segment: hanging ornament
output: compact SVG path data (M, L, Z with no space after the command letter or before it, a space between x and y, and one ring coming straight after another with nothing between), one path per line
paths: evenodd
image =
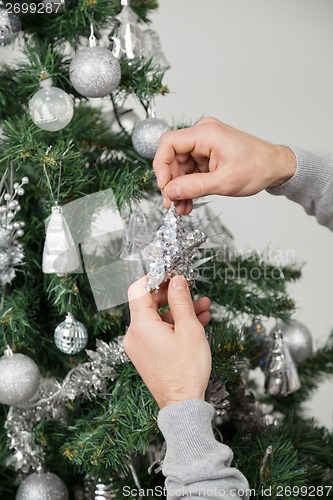
M61 276L77 271L80 267L80 258L77 247L76 247L67 223L64 217L62 209L59 205L52 206L52 213L46 223L46 236L43 253L42 269L45 274L50 274L55 273Z
M23 480L16 494L16 500L68 500L69 497L67 488L64 482L56 475L52 473L33 473Z
M150 258L152 261L149 268L149 278L147 286L148 291L154 290L158 290L161 283L168 281L172 276L179 275L183 275L187 280L190 286L194 286L194 272L192 266L192 259L199 246L203 244L207 237L204 232L197 229L193 231L187 231L184 226L183 219L179 216L173 203L165 216L153 242L147 247L143 253L145 258Z
M58 131L67 126L72 119L74 112L74 101L65 91L56 87L52 86L52 80L50 77L40 81L40 90L37 91L29 101L29 111L33 122L42 129L48 131Z
M118 30L117 36L113 38L115 44L113 54L118 58L125 57L130 61L140 60L143 55L143 33L138 23L139 17L132 9L130 6L130 0L122 0L121 3L123 7L119 15L116 16L120 23Z
M86 328L81 322L77 321L71 313L68 313L64 321L62 322L56 327L54 335L55 344L61 352L68 354L76 354L85 348L87 344L88 340L88 333Z
M119 123L116 116L114 110L104 113L103 117L105 125L109 127L112 127L112 131L116 133L118 132L122 132L125 130L128 134L132 134L133 131L136 125L140 120L137 114L131 109L123 109L120 105L117 109L117 113L119 118L120 124Z
M98 480L95 486L95 489L94 496L93 500L108 500L114 498L116 498L116 494L114 492L113 485L112 481L107 483L107 482L100 480Z
M15 14L7 10L11 4L5 4L0 0L0 46L4 46L8 45L14 41L18 36L21 30L22 26L20 18Z
M286 322L280 320L277 322L277 326L283 333L283 337L284 341L288 348L292 358L295 363L300 363L312 356L313 352L313 345L312 336L309 330L305 325L298 321L294 320L290 320ZM270 334L271 338L274 334L274 328Z
M274 335L274 341L268 362L265 371L265 392L273 396L286 396L298 390L301 386L296 367L286 344L285 344L281 330L275 330Z
M106 48L96 46L96 41L93 28L91 24L91 34L89 40L89 47L83 47L75 53L71 61L69 68L69 78L75 90L84 97L104 97L112 93L117 87L120 81L121 75L121 71L119 62L113 54Z
M151 99L148 109L148 118L138 123L133 131L132 140L134 149L142 156L149 159L153 159L157 150L160 138L162 134L170 130L170 128L166 122L160 119L156 119L153 101Z
M124 237L123 246L122 251L120 256L122 259L129 258L137 258L141 256L137 255L150 243L152 236L152 232L149 221L146 216L143 212L136 211L136 212L131 213L126 231Z
M147 60L152 59L155 64L162 70L168 69L169 65L167 60L163 51L158 33L154 30L149 28L143 32L143 57Z
M266 329L259 318L253 320L252 324L244 329L244 335L246 343L247 349L247 356L250 361L251 368L254 369L258 366L263 367L267 358L271 344L271 340L267 334L267 330Z
M15 220L21 208L17 198L25 193L23 186L29 182L29 178L25 177L20 182L14 182L13 175L13 169L6 169L0 183L0 284L3 285L9 284L14 279L16 274L15 270L17 266L23 264L24 257L23 246L19 242L19 238L24 235L24 222Z
M7 346L5 353L0 359L0 403L8 405L18 405L23 403L32 398L38 389L40 378L40 373L37 365L31 358L23 354L17 353L13 354L10 348Z
M211 375L208 384L205 395L205 400L214 406L215 412L214 425L221 425L226 418L228 414L228 410L230 409L230 403L228 399L229 394L226 389L224 381L219 377Z

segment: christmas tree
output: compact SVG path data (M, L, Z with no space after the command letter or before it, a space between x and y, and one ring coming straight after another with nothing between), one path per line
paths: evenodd
M130 320L125 297L130 280L146 273L145 247L154 240L154 229L170 227L176 240L182 238L184 223L194 235L197 227L206 231L208 238L197 253L192 269L186 268L197 279L193 293L211 297L213 318L207 330L213 357L213 370L206 396L217 412L213 424L217 436L234 450L234 463L245 475L254 491L252 498L333 498L333 434L303 415L302 408L324 376L333 374L333 335L322 348L313 353L310 334L304 325L290 320L296 305L286 290L288 283L301 278L298 266L278 266L254 252L245 256L237 252L227 228L211 212L208 205L198 203L192 216L181 220L173 212L164 219L151 163L160 136L169 126L155 115L153 100L169 94L165 79L167 64L156 33L149 26L149 16L157 7L155 0L112 0L60 1L46 0L42 2L0 4L0 43L8 47L19 35L24 53L14 64L1 66L0 87L0 278L1 284L0 331L0 499L31 498L37 483L46 489L50 499L78 499L124 498L123 486L146 489L165 484L160 468L163 457L163 439L156 424L158 407L122 349L122 339ZM135 124L127 102L134 99L147 118ZM252 369L262 369L266 376L265 390L252 378ZM267 318L276 318L278 324L270 335L263 327Z

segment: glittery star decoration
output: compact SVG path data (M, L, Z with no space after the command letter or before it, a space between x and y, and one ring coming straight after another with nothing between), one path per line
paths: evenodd
M182 217L179 216L173 203L164 218L160 227L157 232L154 240L145 251L145 255L151 260L149 271L149 278L147 286L148 291L154 290L158 291L160 285L164 282L168 281L172 276L179 275L183 275L187 280L190 286L194 286L195 282L192 260L198 248L204 243L207 238L204 232L197 229L193 231L186 230Z

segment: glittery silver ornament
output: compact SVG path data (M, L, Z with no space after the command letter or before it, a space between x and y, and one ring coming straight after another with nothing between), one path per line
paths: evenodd
M265 369L265 392L274 396L286 396L298 390L301 386L296 367L288 348L284 341L281 330L275 330L274 335L274 341L271 352L270 357Z
M11 240L11 234L9 230L7 228L3 227L0 224L0 245L1 247L5 247L9 245Z
M0 46L8 45L16 39L20 32L22 27L20 18L15 14L11 12L7 12L7 6L12 4L5 5L0 0Z
M0 403L10 405L16 405L21 404L31 399L38 389L40 378L40 373L37 365L31 358L23 354L17 353L14 354L8 349L3 357L0 358Z
M56 475L52 473L33 473L23 480L16 494L16 500L68 500L69 497L67 488L64 482Z
M4 270L10 263L10 254L8 249L0 247L0 271Z
M133 132L132 139L133 146L136 151L142 156L149 159L153 159L157 150L160 138L162 134L170 130L170 128L166 122L160 119L156 118L148 118L138 124L137 124Z
M95 487L94 498L93 500L107 500L111 499L116 498L116 493L115 495L114 490L112 482L108 483L105 482L105 481L99 480L96 483Z
M105 97L114 91L120 82L121 74L120 66L119 62L112 53L106 48L95 46L82 48L76 52L71 61L69 68L69 77L73 86L78 93L85 97Z
M64 217L62 209L59 205L52 206L52 213L46 224L46 238L43 253L42 268L44 273L49 274L55 273L59 275L65 275L77 271L80 266L80 259L77 247L76 247L68 225Z
M74 112L74 103L72 98L63 90L52 86L52 82L51 78L43 80L40 84L41 88L34 95L29 102L29 111L33 122L43 130L52 131L58 131L67 126L72 119Z
M290 353L295 363L300 363L312 356L313 352L313 343L312 336L309 330L305 325L300 322L296 320L290 320L286 322L279 320L277 323L277 327L283 332L283 336L285 344L287 345ZM274 334L274 328L270 334L272 338Z
M55 343L59 350L67 354L75 354L81 351L87 345L88 339L88 333L86 328L81 322L77 321L71 313L68 313L64 321L62 322L56 327L54 337Z
M183 220L178 214L173 203L165 216L153 242L147 247L143 253L144 257L152 260L149 269L149 278L147 286L148 291L154 290L158 290L161 283L168 281L172 276L179 275L183 275L187 280L190 286L194 286L194 274L192 260L198 248L203 244L207 237L204 232L197 229L193 231L189 231L185 229Z

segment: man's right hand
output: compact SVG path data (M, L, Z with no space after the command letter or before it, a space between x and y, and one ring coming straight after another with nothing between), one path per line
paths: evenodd
M167 132L161 136L153 164L159 187L164 190L167 197L176 203L178 214L187 214L191 212L193 205L192 199L202 196L216 194L227 196L246 196L253 195L269 187L276 187L285 182L294 175L296 168L296 161L293 153L288 147L275 145L232 127L214 118L208 117L201 120L193 127ZM164 203L167 208L171 205L166 197Z

